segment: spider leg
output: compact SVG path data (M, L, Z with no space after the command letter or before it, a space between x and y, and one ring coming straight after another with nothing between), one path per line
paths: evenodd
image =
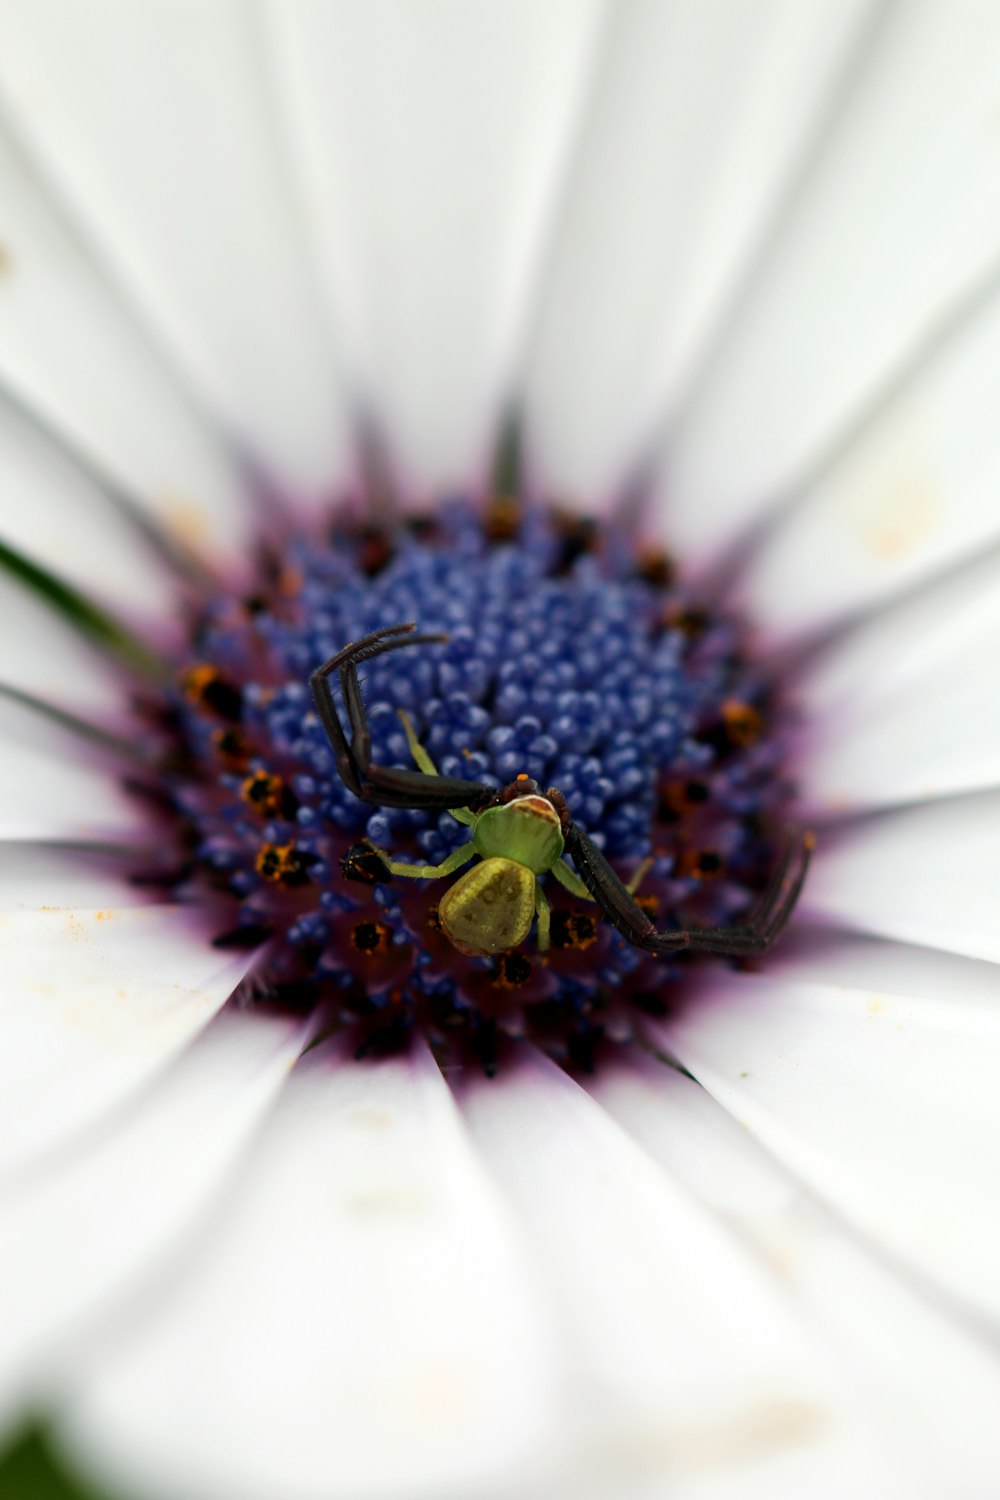
M437 643L447 639L445 635L413 634L416 625L411 622L383 628L347 645L311 674L310 683L318 714L335 753L338 771L350 791L361 800L385 806L429 810L471 806L491 800L494 789L482 783L373 765L370 730L357 673L358 664L389 651L423 643ZM334 672L338 673L350 731L349 740L331 695L328 679Z
M781 861L749 923L731 927L657 930L595 844L572 823L565 834L567 852L571 854L583 881L612 924L632 944L658 956L683 949L738 957L762 952L774 942L790 916L804 883L814 843L813 835L789 832Z
M540 881L536 877L535 884L535 908L537 919L537 947L540 952L545 952L549 950L551 939L551 910Z
M364 840L365 845L374 852L392 874L409 878L424 879L434 879L443 877L454 872L472 859L476 852L474 844L471 840L457 847L442 861L435 865L414 863L396 859L391 854L369 840Z
M560 857L551 868L551 873L560 884L573 895L581 899L595 902L596 898L571 867Z
M326 678L339 668L343 659L352 652L362 653L381 639L409 632L414 626L401 625L374 633L351 644L335 655L310 675L310 685L318 714L335 754L338 771L347 786L357 797L364 800L361 776L354 762L339 716L336 712ZM412 644L412 636L409 641L399 644Z
M691 950L734 956L746 956L766 951L775 941L787 922L797 902L804 884L815 842L814 835L807 833L788 834L784 855L769 886L748 923L737 927L692 930L691 935Z
M397 714L403 726L410 752L419 769L426 775L437 776L438 772L436 765L427 751L420 743L409 715L404 709L397 709ZM449 808L451 816L463 825L474 826L476 819L476 815L463 808Z
M626 884L626 889L630 895L635 896L640 885L654 862L653 856L648 856L643 859Z
M551 868L551 873L562 886L577 898L588 901L597 901L596 897L564 859L559 858ZM635 895L639 886L653 863L652 857L646 857L640 864L625 886L625 890L631 895Z

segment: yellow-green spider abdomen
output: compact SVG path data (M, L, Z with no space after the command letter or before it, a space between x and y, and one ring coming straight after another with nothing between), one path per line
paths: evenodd
M472 842L482 860L452 885L439 903L439 917L445 934L458 950L472 956L502 953L520 945L529 934L536 909L536 877L550 870L563 853L564 843L559 816L551 802L543 796L532 793L486 810L476 818Z
M493 856L481 860L457 880L442 896L438 910L439 919L446 936L459 951L472 956L491 955L506 951L521 944L528 936L535 913L535 875L527 865L508 857Z

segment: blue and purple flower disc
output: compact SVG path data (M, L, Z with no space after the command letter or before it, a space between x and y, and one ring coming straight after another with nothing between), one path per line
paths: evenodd
M522 773L563 793L575 822L597 842L624 880L650 855L638 899L659 927L726 925L743 921L771 871L792 790L783 766L785 710L772 681L749 660L742 623L693 600L663 552L642 546L615 526L505 500L480 506L457 500L389 526L375 524L344 506L323 527L262 550L253 590L207 598L191 611L187 649L166 702L148 704L150 723L171 740L159 789L169 807L171 860L155 878L212 910L217 943L257 949L244 994L249 1003L325 1009L331 1027L349 1027L360 1051L397 1047L417 1031L446 1060L471 1057L491 1071L504 1046L528 1038L565 1065L590 1067L600 1048L641 1039L644 1016L665 1013L685 959L654 958L625 942L591 905L546 882L553 910L551 950L539 954L534 941L492 958L465 957L447 942L436 916L443 882L395 879L356 853L365 837L405 858L437 863L470 832L448 814L377 808L358 801L342 782L308 687L309 673L354 638L405 620L450 639L366 663L364 685L377 763L413 767L398 709L406 710L441 773L501 787Z

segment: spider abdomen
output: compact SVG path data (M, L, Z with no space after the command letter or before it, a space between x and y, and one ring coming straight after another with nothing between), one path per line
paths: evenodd
M528 936L535 913L535 875L525 864L507 857L495 856L483 859L464 874L443 894L437 911L445 935L459 951L471 956L490 955L507 951L521 944Z

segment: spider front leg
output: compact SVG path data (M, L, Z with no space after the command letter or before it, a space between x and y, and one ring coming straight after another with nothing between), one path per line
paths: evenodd
M448 638L443 635L414 635L415 624L411 622L383 628L346 646L311 674L310 682L318 714L335 753L338 771L350 791L361 800L379 805L417 810L448 810L486 803L494 796L492 788L480 783L416 771L383 767L373 764L370 728L357 674L358 665L386 652L423 643L440 643ZM328 679L337 672L351 733L349 740L333 702Z
M812 832L798 833L788 832L784 854L750 921L746 924L727 928L691 929L689 946L694 951L739 957L764 952L774 943L790 917L802 891L815 843Z
M410 878L433 879L449 875L469 862L476 853L475 845L471 840L458 846L442 861L435 865L423 864L416 864L397 859L369 839L363 843L375 853L392 874Z
M612 924L629 942L657 956L683 950L731 956L745 956L765 951L777 938L792 912L802 890L814 844L813 834L789 835L781 862L749 923L731 927L657 930L593 842L573 824L566 830L566 849L572 856L584 884Z

